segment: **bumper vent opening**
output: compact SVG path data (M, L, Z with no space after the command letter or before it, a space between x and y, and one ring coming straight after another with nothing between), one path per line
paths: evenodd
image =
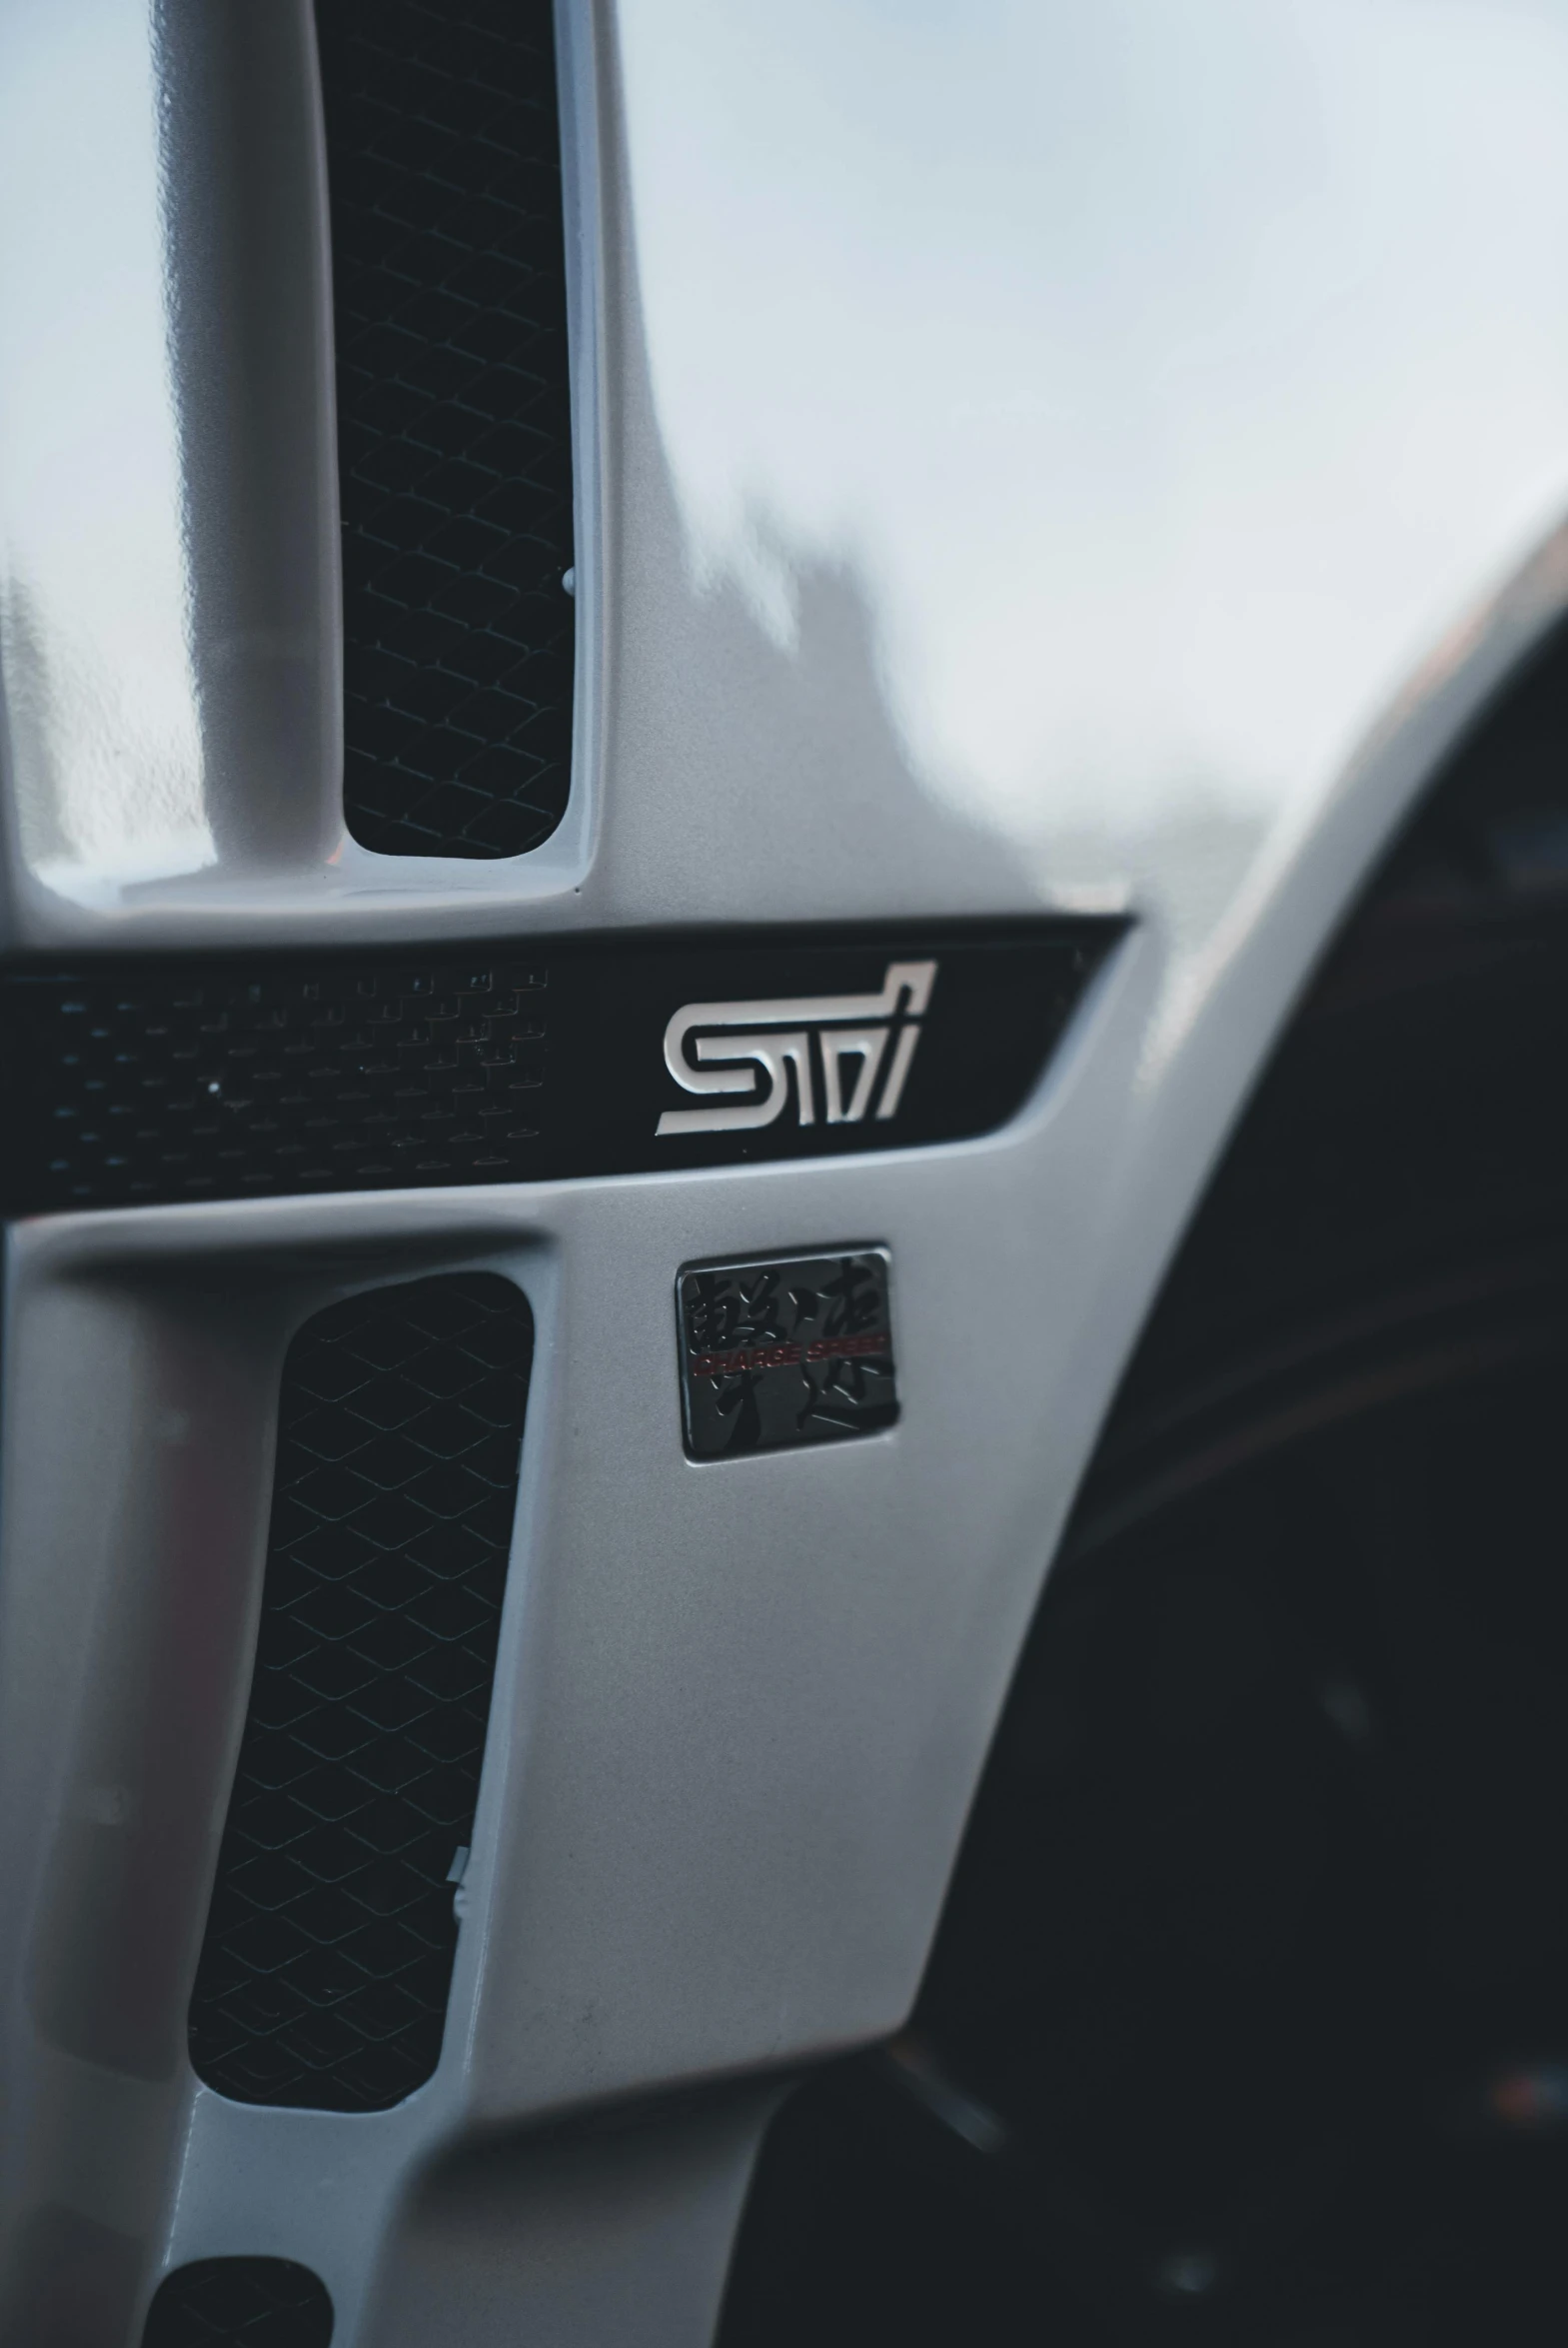
M533 1343L532 1315L519 1289L498 1274L447 1274L362 1293L316 1314L295 1336L284 1364L274 1499L253 1685L190 2014L190 2056L199 2078L234 2101L356 2112L389 2108L430 2078L439 2060L472 1827L492 1694Z
M151 2302L141 2348L330 2348L335 2321L331 2299L319 2276L299 2263L274 2257L229 2257L195 2261L167 2275Z
M316 0L332 218L342 528L346 731L345 814L352 836L378 853L485 859L514 856L543 844L563 818L569 786L574 658L573 603L562 581L573 565L571 436L560 140L551 0Z

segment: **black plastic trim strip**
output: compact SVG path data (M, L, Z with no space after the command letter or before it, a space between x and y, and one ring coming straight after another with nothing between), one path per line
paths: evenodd
M856 1153L969 1139L1001 1127L1027 1098L1123 923L1084 921L600 943L583 941L405 951L395 956L196 960L12 970L0 983L0 1183L6 1212L539 1179Z

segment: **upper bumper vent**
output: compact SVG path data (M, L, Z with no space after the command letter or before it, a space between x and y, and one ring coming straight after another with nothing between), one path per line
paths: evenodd
M560 145L551 0L316 0L331 198L342 516L347 825L357 840L380 853L494 859L537 848L560 824L569 790L574 655L573 605L561 582L572 561L572 474Z

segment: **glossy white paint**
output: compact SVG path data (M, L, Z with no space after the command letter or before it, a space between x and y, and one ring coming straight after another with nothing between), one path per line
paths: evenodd
M709 0L628 0L603 39L624 64L626 151L612 102L602 199L585 21L568 9L578 411L583 667L576 810L545 852L496 867L371 857L343 840L331 733L296 747L287 837L254 836L255 775L211 742L210 691L179 615L211 485L176 482L169 367L189 369L150 115L156 71L142 0L7 0L10 201L0 208L6 446L0 489L13 643L8 758L24 829L11 854L10 935L30 945L490 930L523 908L538 929L713 918L717 909L779 917L1137 900L1194 944L1221 917L1270 832L1310 818L1414 670L1554 524L1568 495L1568 325L1557 289L1568 244L1568 14L1558 0L1214 0L1186 11L1130 0L1090 11L1024 0L891 12L878 0L813 0L788 11ZM332 596L301 526L294 614L334 710ZM331 483L330 400L288 423L297 466ZM77 88L115 117L98 137Z
M257 503L243 435L215 467L189 468L187 416L226 414L179 288L202 263L160 189L147 109L158 66L141 0L0 0L0 127L25 144L0 166L0 534L4 547L8 944L80 950L1132 904L1141 924L1025 1115L985 1143L877 1158L453 1194L274 1201L34 1222L10 1237L0 1622L3 2056L11 2102L5 2289L42 2193L158 2262L263 2246L320 2258L342 2306L339 2348L404 2337L394 2281L419 2232L402 2195L452 2138L793 2061L894 2026L912 1995L988 1730L1076 1480L1172 1244L1294 993L1372 859L1458 734L1568 600L1568 548L1548 535L1567 486L1568 6L1399 0L933 6L650 0L565 13L582 496L579 784L574 817L540 857L464 869L340 852L331 720L330 422L309 315L293 309L296 405L260 458L312 483L270 579L294 668L257 659L240 713L216 690L199 583L249 578ZM248 2112L195 2090L172 2048L222 1795L184 1809L170 1957L135 2072L102 1980L36 1990L48 1930L97 1879L69 1790L117 1735L146 1763L99 1658L123 1621L148 1642L182 1563L160 1531L189 1514L179 1458L146 1436L156 1377L186 1380L236 1464L203 1554L235 1626L256 1597L270 1393L288 1322L338 1283L428 1269L436 1259L511 1263L541 1315L524 1505L449 2041L432 2088L375 2121ZM891 1245L906 1418L890 1436L704 1473L681 1451L669 1288L682 1259L825 1244L850 1233ZM610 2269L649 2279L616 2303L617 2340L695 2341L711 2307L749 2137L692 2152L690 2197L592 2186L507 2243L551 2181L499 2202L487 2241L513 2277L464 2340L515 2338L521 2309L599 2348ZM46 133L69 121L89 35L105 77L73 190ZM203 1733L238 1735L236 1634ZM309 72L274 93L308 163Z
M16 862L46 890L83 894L210 869L217 853L208 813L190 644L181 455L167 332L156 78L145 10L117 0L79 0L68 42L50 0L15 1L0 16L0 645L4 660L7 769Z
M580 723L572 808L547 848L503 868L373 856L346 835L342 805L342 704L335 420L324 150L311 0L0 0L0 764L8 810L0 836L0 946L73 948L353 935L357 924L406 937L442 908L451 928L493 931L533 899L572 901L585 870L596 805L597 539L591 523L578 533ZM564 123L574 342L585 354L575 404L581 504L597 511L596 134L593 67L585 53L572 68ZM592 46L587 24L564 26L564 57Z
M826 585L861 636L911 783L1004 837L1038 893L1134 891L1199 929L1219 912L1258 833L1320 806L1370 727L1481 591L1504 578L1568 506L1568 8L1506 0L974 0L963 8L872 0L622 0L621 17L633 210L655 411L694 579L712 599L737 591L770 637L801 663Z

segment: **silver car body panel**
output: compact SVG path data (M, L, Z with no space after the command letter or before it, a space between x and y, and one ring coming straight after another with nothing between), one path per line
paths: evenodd
M0 2308L21 2308L41 2240L136 2275L128 2340L161 2270L192 2257L270 2251L318 2266L338 2307L337 2348L435 2335L411 2310L445 2305L454 2339L696 2343L709 2331L770 2076L895 2028L913 1996L987 1738L1077 1479L1170 1251L1265 1054L1360 880L1463 729L1568 603L1568 320L1553 293L1568 222L1568 6L1449 5L980 6L893 18L876 0L639 0L561 11L579 487L579 686L572 812L546 849L497 865L376 857L343 838L330 328L319 107L305 0L0 0L0 524L7 948L54 955L1084 909L1134 917L1033 1102L986 1141L858 1159L502 1188L261 1201L35 1218L8 1236L0 1583L0 2042L8 2114L0 2188ZM430 2086L383 2115L269 2111L225 2102L189 2074L182 2027L241 1718L265 1541L277 1375L290 1332L326 1301L372 1282L460 1264L510 1272L539 1328L512 1578L446 2046ZM682 1261L805 1250L851 1236L891 1248L903 1418L887 1434L716 1468L683 1453L670 1284ZM530 2122L552 2127L466 2191L463 2149ZM570 2122L648 2100L636 2127L574 2135ZM222 152L211 237L187 215ZM757 2074L710 2109L664 2099ZM214 147L218 98L247 131Z

